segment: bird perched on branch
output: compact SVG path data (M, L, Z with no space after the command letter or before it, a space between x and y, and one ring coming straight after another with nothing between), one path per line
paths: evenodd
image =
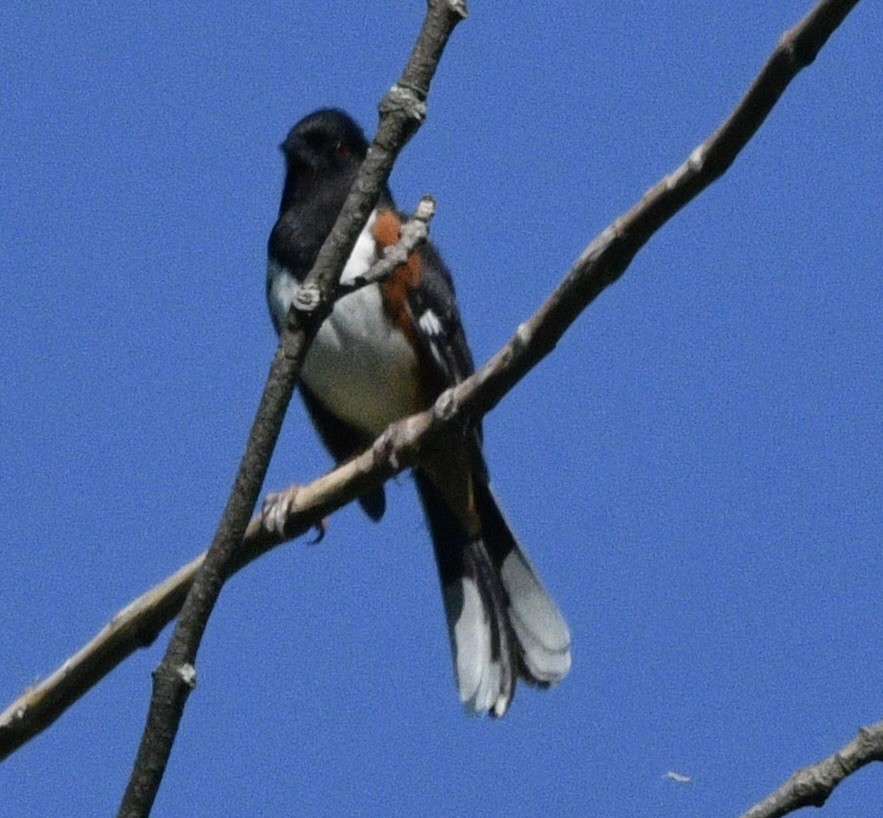
M443 448L429 453L413 471L432 539L441 583L460 698L471 711L503 716L512 700L518 676L543 688L561 680L571 667L570 636L566 622L538 578L505 519L492 492L481 449L481 430L476 426L452 437ZM340 298L317 333L303 365L300 388L306 408L324 444L339 463L363 452L393 421L430 407L443 390L471 376L475 366L462 328L450 274L434 246L427 242L387 279L361 287ZM312 113L295 125L281 146L287 168L279 214L268 243L267 297L274 326L280 332L295 293L311 268L340 211L369 146L358 125L341 110L325 109ZM385 187L342 273L341 284L355 283L388 246L398 242L402 219ZM365 512L376 522L385 514L385 494L382 486L358 498Z

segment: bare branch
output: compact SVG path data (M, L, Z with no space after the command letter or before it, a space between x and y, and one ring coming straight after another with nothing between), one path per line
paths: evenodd
M125 659L139 648L149 646L159 633L178 614L195 575L204 558L204 553L119 611L88 643L46 678L29 688L0 715L0 760L4 759L31 738L49 726L82 696Z
M839 783L854 772L872 761L883 761L883 720L867 728L861 728L855 739L831 756L815 765L798 771L787 782L745 813L741 818L779 818L806 806L821 807Z
M82 648L45 679L26 690L0 714L0 762L53 722L66 710L114 668L138 649L151 645L160 632L179 612L207 553L203 553L122 609ZM227 571L231 575L276 546L308 531L329 514L359 494L349 485L356 480L364 481L372 463L363 461L344 466L306 486L298 487L298 514L284 522L285 539L265 529L261 513L254 516L247 527L241 546L232 556ZM405 263L411 252L427 239L428 224L434 213L435 204L431 197L423 197L413 215L402 225L400 241L386 248L382 257L366 272L364 284L381 280L400 264ZM366 473L361 478L354 471L358 466Z
M612 224L591 243L540 310L520 327L512 339L476 375L441 396L432 410L394 424L368 452L299 490L292 515L285 522L286 537L300 536L328 514L417 460L420 447L430 445L435 436L492 408L532 366L548 354L579 313L608 285L620 276L639 249L659 227L727 169L779 99L792 78L811 61L858 0L825 0L784 36L732 115L675 171L649 190L638 204ZM201 562L204 554L120 612L91 642L42 683L19 698L0 717L0 758L5 757L50 723L97 681L140 646L148 643L176 613ZM279 543L279 538L267 533L258 514L250 522L243 543L228 566L231 574ZM844 756L857 743L864 747L871 740L876 748L864 756L849 772L872 760L880 760L881 723L861 733L858 739L822 765ZM751 811L744 818L786 814ZM782 788L794 787L798 775Z

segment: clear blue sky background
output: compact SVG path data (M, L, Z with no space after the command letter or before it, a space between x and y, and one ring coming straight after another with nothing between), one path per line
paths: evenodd
M551 693L522 689L503 722L469 719L458 706L432 553L409 477L390 485L388 517L375 527L353 507L335 516L321 547L295 543L270 554L230 583L212 620L198 662L199 676L154 814L158 816L471 815L725 816L738 814L800 767L831 753L883 713L881 654L883 531L881 120L883 7L865 1L796 83L727 176L663 229L620 281L583 315L556 350L486 421L487 450L498 494L573 629L572 675ZM293 122L319 105L342 105L373 131L377 101L398 76L424 13L422 3L207 3L153 6L7 0L0 16L0 247L0 545L0 707L60 664L126 603L207 546L225 501L275 346L264 302L265 240L276 214L283 170L277 146ZM391 180L401 206L409 209L425 191L439 199L433 233L457 279L464 318L478 362L486 360L540 303L585 244L714 129L743 93L781 34L810 8L810 1L686 3L473 3L471 18L457 29L433 86L427 123L403 154ZM0 814L19 817L112 814L129 775L167 630L153 647L131 658L49 729L0 767ZM330 463L295 401L267 481L272 489L319 475ZM833 796L824 816L883 815L883 771L864 770ZM663 777L670 769L693 779L680 784Z

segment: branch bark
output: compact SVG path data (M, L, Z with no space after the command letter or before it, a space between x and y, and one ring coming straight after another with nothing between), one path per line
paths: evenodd
M784 35L734 111L716 131L692 152L683 164L645 193L640 201L593 240L542 307L519 328L507 344L471 378L441 396L433 409L394 424L366 453L301 489L290 517L285 523L286 540L301 535L330 513L418 460L420 451L446 430L488 412L535 364L548 354L583 309L624 272L633 257L665 222L725 172L768 115L792 79L811 62L858 0L821 0L808 15ZM27 691L0 716L0 759L4 758L53 721L96 682L139 647L150 643L178 610L207 555L202 555L122 610L93 640L37 687ZM258 514L249 522L241 548L234 549L226 566L228 576L280 543L281 538L267 533ZM883 722L860 734L856 768L872 760L881 760L877 750L868 751L862 736L883 731ZM786 814L786 812L748 812L744 818ZM359 204L344 211L362 218ZM340 251L334 259L342 265L349 252ZM381 142L382 123L374 144ZM360 228L344 235L356 237Z
M798 771L787 782L741 816L741 818L779 818L806 806L822 807L837 785L854 772L873 761L883 761L883 720L867 728L861 728L856 738L831 756L815 765Z

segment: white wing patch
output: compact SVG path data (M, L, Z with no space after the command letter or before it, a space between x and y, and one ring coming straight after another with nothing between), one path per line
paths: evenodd
M421 329L428 337L436 337L443 334L443 328L438 316L430 309L426 309L419 318L418 322Z
M418 325L423 335L429 342L429 347L436 365L444 372L449 374L449 367L446 359L442 352L442 347L447 341L442 323L436 313L431 309L427 308L418 318Z

